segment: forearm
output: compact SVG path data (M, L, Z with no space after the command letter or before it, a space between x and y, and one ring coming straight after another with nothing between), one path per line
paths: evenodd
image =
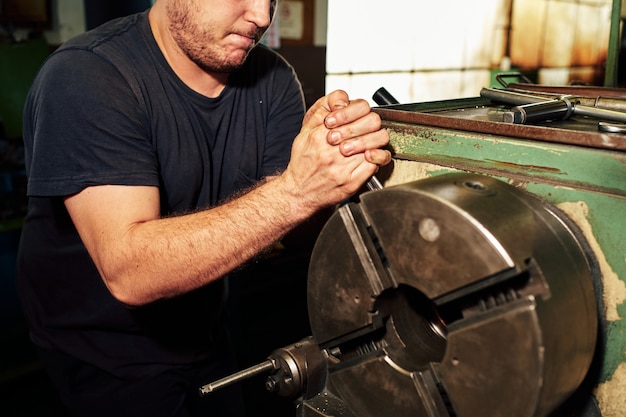
M283 177L261 185L242 196L215 208L181 216L157 219L135 223L122 235L122 239L108 242L100 241L97 249L90 250L105 282L113 295L121 301L130 305L141 305L160 299L172 297L200 287L220 278L247 261L278 240L288 231L314 213L315 208L303 206Z

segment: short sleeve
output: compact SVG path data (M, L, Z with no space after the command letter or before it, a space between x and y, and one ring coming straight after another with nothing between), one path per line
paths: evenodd
M138 185L159 185L158 162L151 144L148 123L137 98L117 67L89 51L80 49L69 49L56 52L50 57L36 78L27 99L24 114L24 135L27 173L29 178L28 191L29 196L61 196L74 194L89 186L107 184Z

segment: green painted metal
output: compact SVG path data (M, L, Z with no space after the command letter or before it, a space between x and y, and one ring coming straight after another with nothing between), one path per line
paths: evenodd
M502 136L481 134L434 127L421 126L419 130L407 130L403 123L386 122L392 145L392 150L396 157L446 166L455 167L461 166L472 171L493 174L501 173L522 180L541 180L552 184L595 191L626 197L626 152L611 151L517 139Z
M603 295L598 295L603 320L600 362L593 371L596 386L619 379L616 375L618 368L626 363L626 301L609 297L614 286L624 295L622 288L626 282L626 152L613 149L602 149L492 134L477 133L435 126L429 126L394 120L386 120L383 116L383 125L390 134L390 146L398 167L409 172L400 176L405 179L411 175L437 175L456 170L468 171L492 176L516 185L558 207L584 207L584 217L574 220L587 235L591 236L602 274ZM624 389L622 382L606 390L611 401L621 401ZM618 409L620 414L626 409L626 405ZM432 105L436 109L441 103ZM428 167L421 170L417 166ZM607 416L614 417L609 411Z

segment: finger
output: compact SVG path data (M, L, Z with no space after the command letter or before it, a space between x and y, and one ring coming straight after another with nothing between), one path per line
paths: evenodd
M324 123L325 119L333 110L342 108L348 105L349 101L346 93L340 90L336 90L318 99L307 111L303 120L303 127L313 127Z
M348 156L367 151L367 150L381 148L389 144L389 136L387 131L383 129L377 131L363 135L344 141L339 144L340 151L344 156Z
M349 140L370 134L381 130L381 120L379 115L375 113L369 113L353 122L336 128L329 131L327 137L329 144L334 145L338 145ZM379 143L377 147L384 145ZM359 150L364 150L365 148Z
M371 149L364 152L365 160L369 162L378 166L384 166L390 163L392 159L392 156L390 151L383 149Z
M302 123L302 130L309 130L317 126L324 124L324 118L331 112L324 105L324 103L316 102L306 113Z
M318 99L307 112L304 119L303 126L307 125L311 120L314 125L325 123L325 118L329 115L331 111L343 109L349 105L349 99L347 93L342 90L336 90Z
M356 184L355 191L368 181L372 176L376 174L380 167L365 160L364 161L354 169L352 173L352 177Z
M365 116L370 113L371 109L367 101L362 99L351 100L345 107L342 103L333 102L334 106L333 111L326 117L324 122L327 128L331 129L354 122L360 118Z
M330 110L333 111L340 110L348 106L350 102L348 95L345 91L341 90L335 90L327 95L327 99Z

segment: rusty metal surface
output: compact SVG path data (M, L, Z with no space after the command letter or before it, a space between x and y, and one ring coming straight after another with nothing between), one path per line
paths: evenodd
M385 121L400 122L410 124L437 127L494 135L547 142L581 146L601 149L626 150L626 135L617 133L599 132L598 127L599 120L592 119L585 117L573 117L567 120L550 122L537 125L527 125L507 123L502 122L503 113L510 109L506 107L495 105L488 100L479 97L475 98L428 103L392 105L373 108Z

